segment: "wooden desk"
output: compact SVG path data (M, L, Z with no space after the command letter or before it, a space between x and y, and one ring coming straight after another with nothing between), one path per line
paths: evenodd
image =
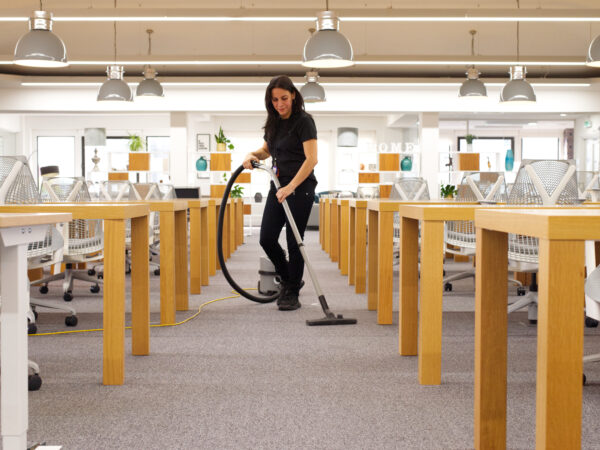
M501 210L489 209L476 211L477 245L475 334L475 448L506 448L507 320L507 232L539 237L537 378L536 397L536 448L581 448L583 324L582 315L582 300L584 296L584 240L600 240L600 210L596 209Z
M366 293L366 277L367 273L366 269L367 243L367 216L366 212L367 204L367 200L351 199L349 201L349 280L348 278L349 285L355 285L355 293Z
M398 209L400 217L399 318L399 354L404 355L418 355L419 380L420 384L441 384L442 313L444 241L444 222L450 220L473 220L475 210L484 206L473 204L463 204L455 203L451 205L445 204L427 204L415 205L401 204ZM421 221L421 270L419 291L418 257L419 253L419 221Z
M336 199L338 207L338 241L339 257L338 266L342 275L348 275L349 255L349 199Z
M209 283L209 265L208 261L209 255L209 247L208 243L209 239L208 228L208 199L191 199L187 201L190 214L190 294L201 294L201 286L207 286Z
M0 218L0 293L2 300L0 314L0 370L0 383L2 387L0 391L0 412L3 448L7 450L21 450L27 447L28 411L28 361L27 314L29 307L29 281L27 275L27 247L29 243L43 240L49 224L72 221L72 214L9 214L1 213Z
M124 381L125 292L125 221L131 218L131 242L132 264L131 280L132 316L132 355L149 355L149 299L148 224L149 205L142 203L122 203L66 203L23 205L0 205L0 213L71 213L73 219L102 219L104 223L104 276L103 299L103 385L121 385Z

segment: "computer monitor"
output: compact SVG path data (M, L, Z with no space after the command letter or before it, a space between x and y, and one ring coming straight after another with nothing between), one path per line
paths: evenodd
M201 197L200 191L200 187L175 187L175 193L177 198L198 199Z

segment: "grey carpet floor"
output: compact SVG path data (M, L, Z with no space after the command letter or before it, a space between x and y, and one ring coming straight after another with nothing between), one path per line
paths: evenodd
M323 316L309 280L301 295L302 308L292 312L279 312L274 304L259 305L238 297L208 304L194 320L176 327L152 328L150 356L131 357L129 331L126 340L126 380L124 386L101 386L102 340L101 333L29 337L30 357L40 365L43 382L42 390L30 393L30 417L29 440L62 445L64 449L158 449L185 448L220 449L464 449L473 447L474 316L473 280L456 281L453 292L444 295L442 385L421 387L417 381L417 358L398 356L398 325L377 326L375 313L366 310L366 295L357 295L319 246L317 232L309 231L306 236L308 251L333 312L358 319L357 326L307 327L304 320ZM536 329L527 323L525 312L509 315L508 447L513 448L534 448L535 403ZM589 364L585 369L589 381L583 392L583 448L600 448L598 417L600 406L600 364ZM232 257L228 266L242 285L256 287L259 250L256 232ZM79 284L72 303L81 319L77 329L101 327L101 299ZM190 297L190 312L178 313L178 320L190 316L202 303L232 294L220 271L200 295ZM61 313L40 313L39 331L65 330ZM159 321L159 279L151 274L151 320ZM585 353L600 352L599 329L586 329ZM53 286L49 295L58 292L59 286ZM397 275L394 296L397 305Z

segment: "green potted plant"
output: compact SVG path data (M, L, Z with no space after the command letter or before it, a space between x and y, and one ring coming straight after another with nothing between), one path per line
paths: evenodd
M142 139L139 135L133 134L129 134L129 140L128 145L131 152L136 152L140 150L143 150L144 146L143 140Z
M234 146L231 142L224 134L224 133L221 126L218 133L214 135L217 145L217 151L226 151L226 149L233 150Z
M442 198L449 199L453 199L455 194L457 193L457 191L456 186L450 184L446 185L442 184L441 187L440 193Z
M468 152L472 152L472 144L474 139L477 137L471 134L467 134L465 137L465 138L467 145L467 150Z
M245 189L241 186L236 184L231 190L230 193L231 198L242 198L243 196L243 189Z

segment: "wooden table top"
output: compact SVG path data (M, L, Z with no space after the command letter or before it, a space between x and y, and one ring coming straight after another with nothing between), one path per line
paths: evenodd
M0 213L71 213L73 219L128 219L148 215L150 209L148 203L123 203L119 202L109 203L91 203L53 203L22 205L0 205Z
M456 202L452 200L433 200L411 201L398 200L382 199L373 199L368 201L367 205L367 209L375 211L386 212L392 211L397 212L400 205L451 205L462 204Z
M197 208L204 207L208 206L209 202L209 199L187 199L188 207L189 208Z
M73 216L69 213L0 213L0 228L6 228L18 226L27 226L53 224L64 222L70 222Z
M509 233L517 233L547 239L580 240L595 240L600 239L600 208L581 207L579 208L556 208L550 209L546 208L526 209L502 209L492 208L480 209L475 212L475 226L482 228Z

